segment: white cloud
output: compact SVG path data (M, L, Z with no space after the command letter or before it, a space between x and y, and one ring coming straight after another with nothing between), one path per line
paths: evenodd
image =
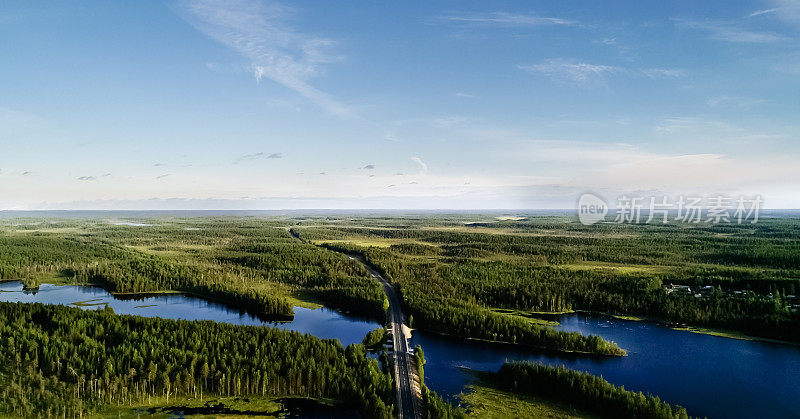
M470 118L461 116L448 116L444 117L434 118L431 122L432 125L439 128L446 128L464 124L470 120Z
M585 165L590 166L603 165L628 161L653 158L654 154L642 151L636 147L623 143L611 144L599 142L551 140L531 140L524 142L522 148L515 152L525 156L526 160L541 163L548 162L561 164L566 163L571 163L577 166Z
M267 78L297 92L334 115L347 115L351 113L350 109L327 94L310 85L309 80L321 74L321 65L338 59L328 53L329 47L333 44L332 40L301 33L286 24L290 14L289 8L275 2L259 2L252 0L200 0L181 2L183 14L192 25L211 38L233 49L252 62L252 70L257 80Z
M667 68L658 68L632 69L606 65L593 64L583 63L561 59L548 59L539 64L529 65L519 65L518 68L529 72L541 74L551 78L571 81L576 82L585 82L592 79L614 74L618 74L632 76L645 76L652 79L677 78L685 76L685 72L681 69Z
M428 167L426 163L422 161L420 157L415 156L410 159L419 165L421 170L419 174L424 174L428 172Z
M786 139L786 134L776 134L769 131L764 131L749 127L744 127L728 122L697 116L689 117L671 117L663 119L654 129L661 136L673 142L681 141L686 144L702 142L705 146L722 147L729 147L735 143L754 145L758 143L760 151L765 151L770 143L781 140Z
M282 153L272 153L258 152L256 153L248 154L237 157L232 164L238 164L247 161L260 159L264 158L269 159L280 159L283 157Z
M33 138L44 135L57 135L61 133L46 120L40 116L32 113L22 112L11 109L0 107L0 138L6 140L13 139L20 140L23 138ZM8 149L3 150L8 154Z
M730 125L729 124L722 122L704 119L699 117L669 117L662 120L656 127L656 131L667 133L689 133L704 130L711 128L717 130L730 130Z
M643 190L657 190L667 194L762 193L770 206L779 201L784 206L800 206L800 194L795 193L792 182L800 176L800 167L790 151L783 156L729 155L737 151L736 147L718 148L703 146L694 151L658 147L654 143L653 148L615 142L519 140L515 138L495 144L494 151L481 154L486 165L503 164L503 169L488 171L473 167L446 174L428 171L428 164L418 155L409 158L419 169L396 174L388 169L368 178L363 171L328 171L326 176L305 176L282 173L274 175L278 182L264 182L270 177L254 176L250 171L239 173L221 165L220 170L201 170L189 176L185 173L157 181L153 179L158 173L136 176L122 175L96 182L76 182L74 177L53 180L42 176L20 176L7 185L7 198L0 201L0 207L9 208L16 207L33 208L46 197L48 202L40 208L104 208L111 205L120 208L239 208L413 208L570 208L580 193L591 189L608 198ZM693 121L676 119L664 122L677 126L690 127ZM87 200L113 199L92 203L74 203L76 198ZM678 130L668 133L676 138L685 136L687 132Z
M722 41L740 43L769 43L783 41L787 40L788 38L773 32L755 31L743 28L741 24L737 22L721 20L705 20L673 19L678 26L687 28L698 29L708 32L711 39Z
M796 179L800 174L800 169L789 158L746 158L729 156L722 154L684 154L682 155L658 155L645 159L634 159L609 165L587 174L580 182L620 191L634 191L643 187L673 194L684 194L699 193L704 194L734 192L753 194L762 193L762 189L786 183L786 179Z
M549 59L539 64L527 65L519 65L518 68L532 73L538 73L552 78L563 79L580 82L586 81L594 77L607 75L619 72L618 68L612 66L591 64L569 61L561 59Z
M739 96L718 95L710 98L705 102L712 108L736 108L744 110L748 110L768 102L762 99L756 99Z
M800 3L796 0L772 0L771 3L775 6L773 9L769 9L770 13L774 13L775 16L785 21L795 24L800 24Z
M779 10L778 8L770 8L772 9L757 10L748 15L748 17L753 17L773 13Z
M800 195L791 193L787 194L785 189L775 188L776 184L788 187L789 179L800 178L800 168L793 162L795 158L789 155L782 157L745 155L737 156L725 154L730 149L722 149L715 153L682 153L658 152L631 145L596 142L562 141L530 141L510 150L507 159L521 159L532 167L552 167L546 171L550 176L531 179L527 184L528 193L551 193L554 200L589 190L602 192L609 198L625 193L630 194L645 190L672 195L685 194L737 193L770 195L786 202L800 202Z
M784 73L795 75L800 75L800 61L789 61L787 62L779 63L774 65L773 68L777 71Z
M651 68L647 69L641 70L643 74L649 77L654 79L663 78L672 78L681 77L685 76L685 72L680 69Z
M569 25L576 25L575 21L552 17L544 17L528 14L523 14L495 11L496 12L476 13L454 13L439 17L442 20L455 23L486 25L519 26Z

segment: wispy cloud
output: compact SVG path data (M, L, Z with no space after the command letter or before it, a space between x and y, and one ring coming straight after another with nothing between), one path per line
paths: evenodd
M415 156L410 158L412 159L411 160L418 164L420 167L420 173L422 174L427 173L428 169L428 167L426 163L422 161L423 160L419 157Z
M165 178L171 176L171 174L167 173L169 174L163 174L155 177L156 180L164 179Z
M707 20L673 19L674 22L680 27L702 30L708 32L710 38L715 40L738 43L769 43L783 41L789 39L774 32L755 31L744 28L741 23L732 21L722 20Z
M92 181L96 180L96 177L94 176L81 176L77 178L77 180L84 181Z
M310 85L309 80L321 73L321 65L338 59L327 51L334 44L332 40L299 32L287 24L291 14L290 9L276 2L260 2L252 0L228 1L224 0L181 1L181 9L189 22L199 30L211 38L231 48L252 62L252 71L257 80L267 78L300 94L332 114L343 116L351 113L350 109L327 94Z
M527 65L519 65L518 68L532 73L538 73L552 78L563 79L580 82L586 81L594 77L608 75L618 72L618 68L611 66L568 61L563 59L548 59L539 64Z
M749 110L765 103L768 101L761 99L756 99L739 96L718 95L710 98L706 101L707 105L714 108L736 108L744 110Z
M532 73L540 74L555 79L576 82L586 82L592 79L613 75L644 76L653 79L675 78L684 76L685 72L681 69L667 68L655 68L635 69L606 65L585 63L557 58L559 59L548 59L538 64L528 65L518 65L517 68Z
M666 78L672 78L681 77L685 76L685 72L680 69L658 68L650 68L641 70L642 74L648 77L653 79Z
M398 139L395 133L391 131L386 131L388 132L385 132L382 138L386 141L395 142L400 142L400 141L399 137Z
M543 17L530 14L523 14L498 11L493 12L479 13L460 13L456 12L444 15L439 17L440 19L448 22L466 24L489 25L516 26L532 26L555 25L573 25L577 23L576 21L553 17Z
M233 162L233 164L238 164L247 161L261 159L265 158L268 159L279 159L283 157L282 153L272 153L258 152L256 153L248 154L237 157Z
M433 126L440 128L445 128L454 126L466 123L471 119L463 116L447 116L445 117L434 118L430 121Z
M780 72L795 75L800 75L800 59L794 58L796 59L790 59L784 62L778 63L773 66L775 70Z
M655 127L655 131L660 135L682 141L703 141L705 145L718 144L728 146L735 144L748 144L752 146L758 144L760 151L767 150L769 145L774 145L789 138L783 133L770 130L748 128L726 121L699 116L690 116L688 117L668 117L659 122Z
M769 9L757 10L748 15L748 17L753 17L773 13L779 10L778 8L771 8Z
M771 3L775 6L774 10L775 16L785 21L796 25L800 25L800 3L796 0L772 0Z

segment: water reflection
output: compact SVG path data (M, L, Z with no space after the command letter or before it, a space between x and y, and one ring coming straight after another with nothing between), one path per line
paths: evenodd
M89 309L99 309L108 305L118 314L130 314L148 317L158 317L170 319L199 320L210 320L240 325L265 325L284 330L291 330L309 334L326 339L338 339L344 345L361 342L366 333L380 326L377 322L346 315L327 308L311 309L299 307L294 307L295 315L291 322L282 322L266 321L245 311L199 298L180 294L163 294L132 297L128 296L117 297L98 287L86 286L58 286L50 284L42 284L38 291L24 291L20 282L2 282L0 286L0 301L67 305Z
M617 385L624 385L626 389L652 393L671 403L683 405L694 416L749 418L756 417L800 417L800 406L795 402L800 394L800 349L796 346L730 339L674 330L654 323L619 320L607 317L573 314L559 317L559 329L597 335L616 342L630 353L628 357L600 358L545 353L510 346L457 340L419 331L413 333L412 344L422 344L426 358L426 383L434 390L453 400L473 380L467 369L495 371L508 359L536 361L551 365L562 365L596 374Z
M422 344L427 361L425 372L427 386L452 400L472 381L467 369L496 371L505 360L527 360L568 367L591 372L627 389L652 393L671 403L683 405L694 416L742 418L800 417L800 406L795 401L800 395L800 348L796 346L730 339L674 330L654 323L627 321L607 317L575 314L558 316L559 329L597 335L616 342L628 351L628 357L604 358L552 353L512 346L460 340L414 330L411 345ZM321 338L339 339L344 345L361 342L367 332L379 326L376 322L353 317L325 308L313 310L295 306L295 320L286 323L266 322L239 309L181 294L154 295L141 298L117 298L98 287L42 285L38 292L23 291L20 282L0 282L0 301L38 302L50 304L67 304L88 309L103 308L107 303L116 313L187 320L211 320L242 325L264 325L312 334Z

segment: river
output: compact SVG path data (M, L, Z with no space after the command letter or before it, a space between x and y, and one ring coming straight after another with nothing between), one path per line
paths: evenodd
M691 416L738 418L777 418L800 417L800 346L731 339L675 330L655 323L623 320L602 316L582 314L566 314L556 318L560 330L594 334L616 342L629 353L627 357L603 358L550 353L507 345L459 340L421 331L413 331L411 345L421 344L426 356L425 379L430 388L457 403L457 396L473 380L469 370L495 371L507 360L529 360L591 372L627 389L651 393L670 403L685 406ZM376 322L353 317L327 308L311 309L295 307L295 319L290 322L266 322L241 310L191 296L172 294L120 299L98 287L42 285L37 293L23 291L20 282L0 282L0 301L36 302L100 308L108 304L116 313L189 320L210 320L243 325L264 325L311 334L322 338L339 339L344 345L361 342L367 332L379 326Z
M623 385L626 389L651 393L670 403L684 406L691 416L735 418L777 418L800 417L800 347L793 345L731 339L676 330L655 323L621 320L604 316L580 314L566 314L556 318L560 323L558 329L598 335L615 342L628 351L627 357L601 358L548 353L492 343L465 342L425 332L414 331L411 345L421 344L426 357L425 380L429 387L457 403L457 396L473 379L468 370L496 371L506 360L528 360L586 371L601 376L615 385Z
M0 282L0 301L67 305L89 309L103 308L107 304L118 314L127 314L170 319L199 320L209 320L240 325L261 325L307 333L324 339L337 339L345 346L354 343L361 343L366 334L381 326L377 322L346 315L324 307L315 309L294 307L295 316L291 322L277 322L265 321L245 311L196 297L177 293L134 297L117 297L99 287L87 286L60 286L49 284L42 284L37 292L23 291L21 282Z

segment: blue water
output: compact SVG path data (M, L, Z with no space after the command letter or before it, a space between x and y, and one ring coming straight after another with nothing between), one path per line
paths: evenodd
M2 282L0 286L0 301L13 302L56 304L77 306L73 303L84 302L93 305L81 307L85 309L99 309L108 305L118 314L128 314L169 319L200 320L210 320L240 325L260 325L269 326L284 330L292 330L328 339L337 339L345 346L354 343L360 343L368 332L381 326L376 322L344 315L336 311L326 308L311 309L294 306L295 316L291 322L267 322L242 310L199 298L180 294L166 294L162 295L119 299L101 288L88 286L57 286L50 284L42 284L38 292L23 292L21 282Z
M629 353L627 357L603 358L550 354L503 345L474 342L467 343L424 332L414 331L411 343L422 345L426 357L425 380L430 388L457 403L455 396L472 382L473 376L463 368L494 372L507 360L529 360L557 366L561 365L599 375L615 385L624 385L626 389L651 393L670 403L684 406L692 416L715 418L781 418L800 417L800 347L788 345L730 339L674 330L654 323L619 320L602 316L572 314L558 317L559 329L597 335L616 342Z
M654 323L628 321L582 314L559 316L559 329L597 335L616 342L629 353L628 357L602 358L550 353L505 345L460 340L414 330L411 345L421 344L426 356L425 379L429 387L453 401L474 378L468 370L496 371L506 360L527 360L568 367L596 374L617 385L624 385L626 389L651 393L670 403L685 406L690 415L729 418L800 418L800 346L737 340L674 330ZM361 342L367 332L379 327L378 323L353 317L325 308L312 310L295 306L295 319L290 322L266 322L243 311L194 297L177 294L150 296L138 299L119 299L98 287L42 285L37 293L24 292L19 282L0 282L0 301L36 302L68 305L78 302L96 304L85 309L101 308L108 304L116 313L189 320L211 320L242 325L262 325L312 334L321 338L338 339L345 345Z

